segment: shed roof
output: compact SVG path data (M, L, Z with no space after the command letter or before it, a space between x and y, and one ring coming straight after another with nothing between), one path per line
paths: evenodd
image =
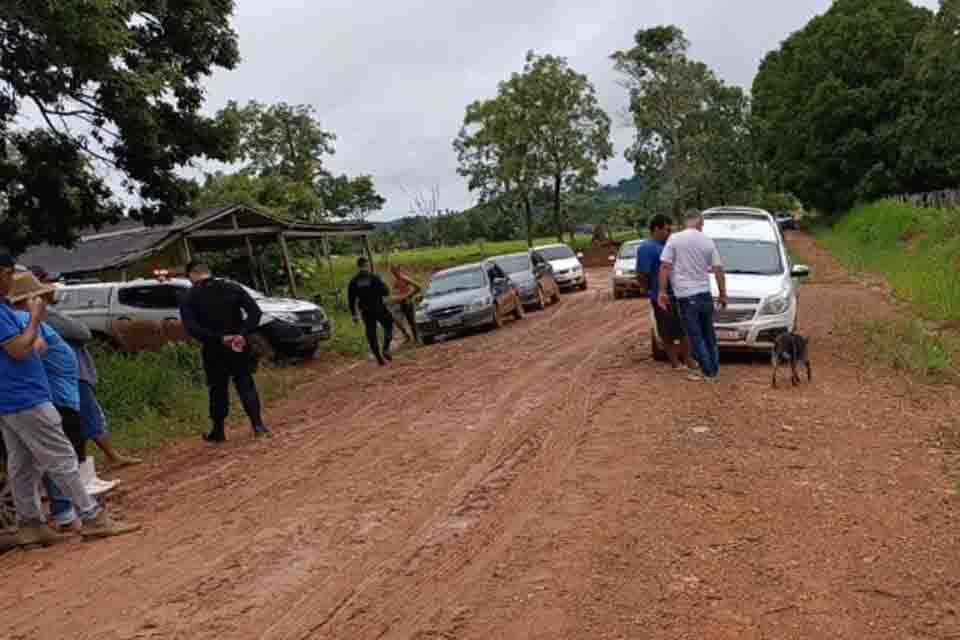
M49 274L80 275L124 267L163 250L187 237L195 251L215 251L244 246L247 238L256 243L273 242L281 233L291 240L329 236L364 235L371 233L376 228L371 223L333 223L311 224L290 221L254 208L240 205L201 210L195 217L175 219L170 225L148 227L131 219L97 229L86 229L81 232L79 240L72 249L43 245L33 247L19 257L19 262L28 266L41 265Z

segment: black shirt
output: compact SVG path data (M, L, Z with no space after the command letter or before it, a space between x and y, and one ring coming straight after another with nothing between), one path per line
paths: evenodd
M378 313L385 310L383 298L389 296L389 290L380 277L375 274L365 271L361 271L349 282L348 294L349 307L352 315L356 315L358 303L360 311L365 314Z
M181 318L187 332L202 343L221 342L225 335L239 335L246 336L254 332L259 326L262 313L255 300L240 285L217 278L209 278L194 285L184 296L180 306Z

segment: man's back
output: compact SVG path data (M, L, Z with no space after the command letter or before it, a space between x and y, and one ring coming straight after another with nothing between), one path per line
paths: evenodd
M672 264L671 281L676 297L683 298L710 292L710 274L714 267L722 267L722 262L714 242L709 236L695 229L688 229L670 236L660 260Z
M377 312L385 308L383 299L389 295L389 290L379 276L371 272L361 271L351 281L348 288L348 295L351 312L355 311L354 305L358 304L360 310L366 313Z
M198 283L189 290L183 301L182 306L189 307L189 315L205 331L221 335L241 335L244 330L244 304L249 305L248 296L239 286L231 282L215 278L209 278Z

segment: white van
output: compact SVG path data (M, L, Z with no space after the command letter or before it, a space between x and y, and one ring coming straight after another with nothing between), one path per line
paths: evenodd
M704 232L713 239L723 260L727 286L728 308L716 311L714 323L720 350L770 351L779 335L795 330L798 311L797 278L809 276L809 267L802 265L793 265L777 221L768 212L758 209L733 207L712 209L704 212ZM652 339L654 357L661 361L667 359L653 320ZM711 286L714 298L720 293L715 279L711 275Z

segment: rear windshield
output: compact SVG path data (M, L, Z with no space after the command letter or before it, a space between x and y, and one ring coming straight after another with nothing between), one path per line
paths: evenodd
M485 284L483 272L481 269L466 270L443 273L434 275L424 295L428 298L447 294L458 291L466 291L483 288Z
M724 263L724 272L732 274L768 275L781 275L784 271L779 245L775 243L763 241L747 240L716 239L715 243Z
M525 255L514 255L512 256L506 256L498 257L493 260L500 268L508 274L525 272L531 270L531 264L529 256Z
M574 258L575 256L574 252L567 246L557 246L553 247L547 247L539 250L542 255L549 261L560 260Z
M635 259L637 254L639 243L633 243L629 244L624 244L621 248L618 256L620 260L621 259Z

